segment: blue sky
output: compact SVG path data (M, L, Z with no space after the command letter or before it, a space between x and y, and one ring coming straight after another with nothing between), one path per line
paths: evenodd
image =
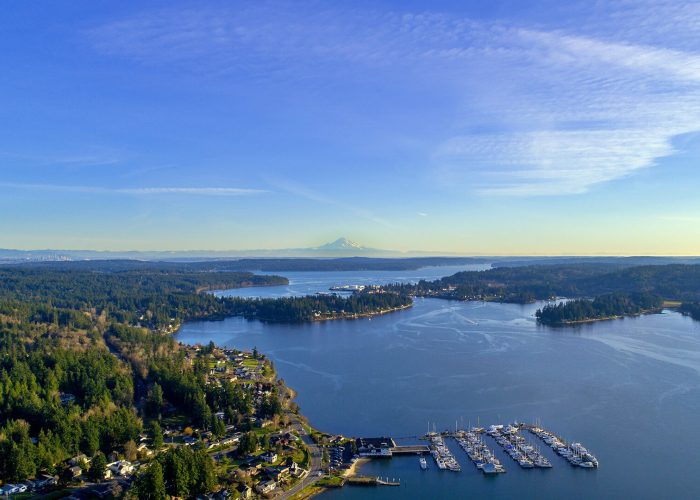
M0 75L0 248L173 249L245 249L313 246L343 235L372 247L472 254L700 254L700 171L700 3L662 1L566 2L312 2L12 2L0 18L2 71Z

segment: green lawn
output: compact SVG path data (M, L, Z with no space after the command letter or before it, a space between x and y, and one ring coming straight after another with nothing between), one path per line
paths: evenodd
M341 487L344 483L344 478L335 475L333 476L328 476L324 477L315 483L316 485L328 488L334 488Z

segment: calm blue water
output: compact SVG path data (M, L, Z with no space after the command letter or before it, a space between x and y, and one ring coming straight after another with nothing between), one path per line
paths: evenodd
M561 330L537 326L532 315L538 306L417 299L414 308L377 318L296 325L269 325L232 318L222 321L189 323L182 328L178 339L187 343L209 342L249 349L255 346L273 359L281 377L300 393L297 401L314 426L329 432L355 436L389 435L410 442L434 421L438 429L454 428L455 421L486 424L541 420L544 427L583 444L597 455L602 466L597 470L575 469L550 452L553 470L522 470L504 454L500 459L509 471L497 477L483 477L456 445L454 450L463 467L462 473L419 469L416 456L372 462L362 467L361 473L401 478L402 487L346 488L323 495L329 498L700 498L700 324L673 312ZM334 284L396 281L451 274L456 270L443 268L404 273L284 273L292 279L289 286L243 290L247 295L275 296L322 291Z

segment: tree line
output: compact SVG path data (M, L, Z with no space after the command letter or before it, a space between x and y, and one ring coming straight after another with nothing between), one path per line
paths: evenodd
M555 304L549 304L537 310L536 315L538 322L548 325L560 325L593 320L605 319L659 310L663 303L663 299L657 295L638 293L629 294L625 293L613 293L600 296L592 300L584 299L572 300Z
M383 288L406 294L460 300L494 300L506 302L527 303L559 297L595 297L612 293L644 293L689 303L700 302L700 265L682 264L627 266L612 263L580 263L576 264L531 265L519 267L503 267L482 271L465 271L433 281L423 281L413 284L399 284L389 285Z

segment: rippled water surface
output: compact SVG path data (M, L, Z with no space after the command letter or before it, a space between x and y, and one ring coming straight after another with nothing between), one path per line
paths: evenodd
M413 308L377 318L294 325L270 325L233 318L222 321L188 323L177 338L187 343L208 342L248 349L255 346L273 359L281 377L299 392L298 403L313 425L325 431L353 436L388 435L410 443L433 422L439 430L479 422L483 424L541 420L543 426L571 440L580 441L600 458L599 470L575 469L551 452L551 470L522 470L505 454L500 459L509 471L497 477L484 477L455 445L455 453L464 468L461 473L419 469L417 457L396 458L363 465L362 473L400 478L402 487L346 488L324 495L341 498L512 498L700 498L700 324L673 312L562 329L542 328L535 323L534 312L542 304L521 305L417 299ZM291 279L290 286L235 290L222 293L251 296L280 296L324 291L334 284L377 283L431 278L454 273L456 268L429 268L412 272L350 273L283 273Z

